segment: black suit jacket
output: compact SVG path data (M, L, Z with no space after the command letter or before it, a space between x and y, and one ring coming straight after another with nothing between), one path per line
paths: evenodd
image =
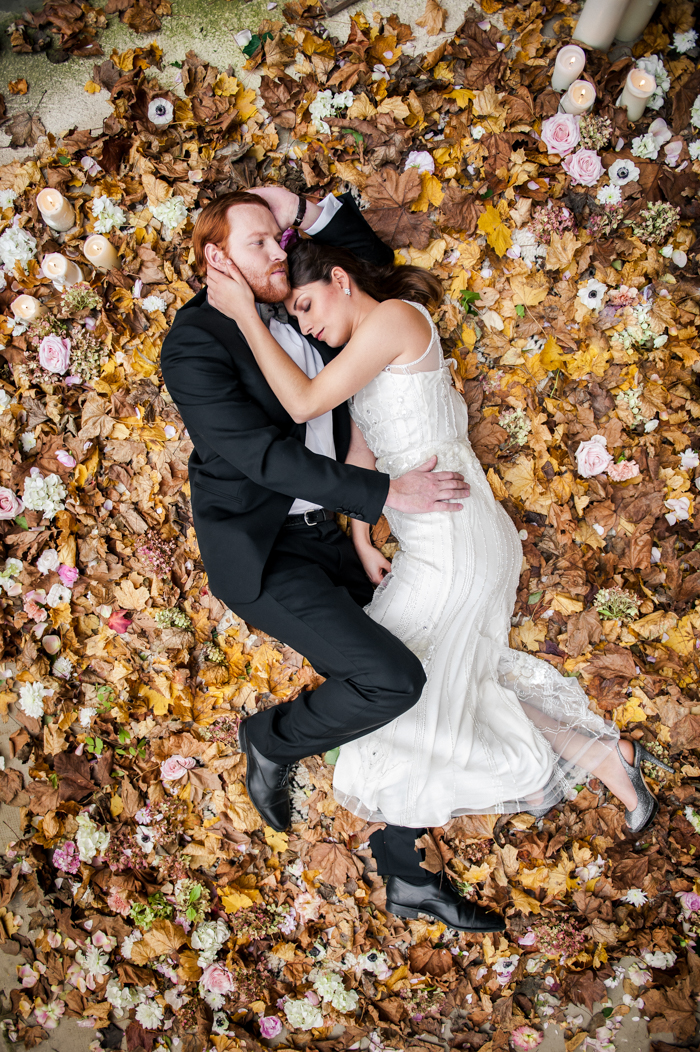
M389 489L389 475L343 464L349 446L350 422L346 403L334 409L333 417L337 462L305 448L306 424L295 423L271 390L237 324L209 305L204 288L179 310L162 346L161 366L167 389L178 407L195 447L189 462L193 515L200 550L213 592L227 604L254 601L260 593L263 570L280 529L296 497L371 523L378 521ZM393 252L378 239L360 213L350 195L345 194L342 207L315 240L341 246L376 264L392 262ZM339 351L310 339L326 363Z

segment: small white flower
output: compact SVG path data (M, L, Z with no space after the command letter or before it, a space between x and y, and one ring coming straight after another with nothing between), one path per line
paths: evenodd
M486 130L483 126L479 125L472 125L470 129L471 136L478 141L485 134Z
M338 1011L347 1014L355 1011L359 1002L359 996L355 990L347 990L341 986L335 993L331 1000L331 1005Z
M684 810L684 815L687 821L692 825L696 832L700 833L700 816L689 804Z
M0 388L0 410L4 410L11 404L12 400L11 395L4 388Z
M141 308L148 313L158 311L165 312L167 305L164 299L156 295L150 295L141 301Z
M641 171L632 161L621 159L614 162L608 170L608 175L610 182L618 186L623 186L632 181L637 182Z
M137 1007L135 1013L137 1021L147 1030L154 1030L158 1028L163 1019L163 1010L160 1004L154 1000L148 1000Z
M160 222L172 230L174 229L186 220L188 215L186 203L182 197L177 195L173 195L151 209L152 215Z
M658 419L653 419L646 422L644 427L645 433L649 433L657 429L659 425Z
M244 48L249 44L252 38L252 33L248 28L235 34L234 38L239 48Z
M155 847L155 840L153 832L148 825L141 825L134 835L134 839L138 846L145 854L149 854Z
M700 95L698 95L695 100L691 112L691 123L693 127L700 129ZM2 240L0 237L0 243Z
M666 500L664 505L671 510L665 516L670 525L674 525L678 521L689 520L690 499L685 495L679 498Z
M33 432L23 432L20 437L23 452L27 453L34 449L37 444L37 439Z
M339 110L347 108L353 104L354 96L351 91L335 94L328 89L318 93L309 107L309 113L318 132L328 134L331 130L324 118L335 115Z
M323 1026L323 1014L320 1008L305 998L295 1000L291 999L284 1002L284 1013L290 1025L298 1029L307 1030Z
M0 261L9 271L13 271L16 262L20 263L24 269L27 263L36 256L37 241L31 234L17 226L12 226L5 230L0 239Z
M169 100L159 97L153 99L150 103L148 109L148 118L154 125L161 126L167 125L173 120L174 109L173 105Z
M60 605L70 602L72 595L71 591L67 586L57 583L52 586L47 595L45 604L52 608L58 607Z
M57 570L60 564L60 558L56 549L45 549L41 554L36 563L36 567L43 576L50 572Z
M79 721L81 726L85 728L89 728L92 720L97 713L97 709L89 706L79 708Z
M204 968L213 963L219 951L228 939L231 933L227 925L221 919L214 921L208 921L198 924L191 936L191 944L192 948L200 951L198 959L199 966Z
M596 195L596 201L601 204L617 204L622 200L622 195L618 185L612 183L599 188Z
M14 206L14 201L17 195L15 191L11 189L8 189L0 191L0 209L4 210L5 209Z
M121 954L126 960L131 959L131 955L134 943L135 943L143 939L143 934L139 929L135 929L132 933L123 940L121 944Z
M25 480L23 498L25 507L31 510L42 511L46 519L52 519L58 511L63 509L63 504L67 491L60 478L56 473L44 477L39 469L34 467Z
M645 951L642 955L644 961L651 967L659 969L664 969L672 967L676 960L677 956L674 952L665 953L658 950L656 951Z
M688 148L690 156L693 161L700 160L700 139L688 143Z
M700 458L697 452L691 448L687 448L684 452L680 454L680 467L684 470L691 470L697 467L700 463Z
M59 656L54 662L52 668L52 675L62 678L68 679L73 669L73 664L70 659L65 656Z
M694 28L683 33L675 32L673 39L673 46L679 53L683 54L691 50L696 46L698 35Z
M641 69L649 73L653 76L656 83L656 90L646 104L648 108L655 110L660 109L663 104L665 95L668 91L670 87L670 79L662 60L656 54L642 58L637 61L637 68Z
M114 229L120 228L127 223L127 215L117 203L104 194L93 199L91 203L91 211L96 220L94 228L97 233L105 234Z
M43 698L48 695L52 694L53 690L45 687L41 682L34 682L32 683L22 683L19 689L19 698L18 703L21 709L29 716L35 718L40 718L44 713L44 705Z
M75 838L81 861L90 864L95 856L102 853L108 845L110 840L110 833L100 829L92 820L87 813L81 813L76 817L79 828Z
M633 888L628 890L626 894L622 897L622 901L627 903L636 907L640 907L648 901L648 896L640 889Z
M656 159L659 152L659 144L655 137L650 133L646 133L645 135L634 138L632 142L631 151L633 155L643 159Z
M432 174L435 169L435 162L431 154L427 151L411 151L408 155L404 167L404 172L410 168L414 168L418 170L419 174L428 173Z
M578 289L577 296L585 306L597 311L602 307L607 288L605 284L593 278L591 278Z

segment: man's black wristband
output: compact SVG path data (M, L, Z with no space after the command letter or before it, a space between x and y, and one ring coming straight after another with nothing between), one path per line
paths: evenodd
M303 196L299 195L299 203L296 217L292 225L292 227L296 229L300 226L304 219L307 207L307 199Z

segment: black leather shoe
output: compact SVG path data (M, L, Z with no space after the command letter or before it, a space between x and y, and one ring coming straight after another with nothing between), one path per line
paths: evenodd
M421 885L412 885L398 876L389 876L386 887L387 892L386 907L387 911L399 917L417 919L420 913L428 915L443 922L453 929L483 933L501 931L505 929L505 923L500 916L462 898L457 893L447 879L441 880L436 876L429 883Z
M250 741L247 734L246 720L239 725L239 744L247 759L246 788L251 801L263 820L276 831L283 832L289 827L291 815L288 787L290 765L280 765L264 757Z

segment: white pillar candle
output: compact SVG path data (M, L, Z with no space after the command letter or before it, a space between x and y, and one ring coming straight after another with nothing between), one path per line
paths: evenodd
M616 33L616 40L626 43L634 41L641 36L655 11L660 0L629 0L629 5Z
M586 0L585 4L573 34L573 39L584 43L593 48L605 51L609 49L628 6L629 0Z
M118 255L116 250L112 244L102 234L94 234L86 239L83 247L83 251L86 258L95 268L101 271L108 271L118 266Z
M577 80L568 88L566 93L562 98L560 104L560 109L567 113L578 115L586 113L593 107L596 97L595 87L587 81Z
M58 190L51 188L46 188L38 193L36 200L38 207L46 224L54 230L61 232L71 229L75 224L75 212L69 203Z
M12 302L11 307L13 314L18 321L26 323L31 323L47 312L47 308L36 298L27 294L18 297Z
M83 275L79 266L59 253L52 253L43 257L42 264L43 274L52 280L56 288L69 287L83 280Z
M629 121L635 121L641 118L649 99L656 90L656 81L650 73L638 68L633 68L629 73L622 93L617 104L626 107Z
M556 91L564 91L577 79L583 70L585 63L585 52L579 47L575 45L567 45L560 50L557 55L551 81L551 88Z

